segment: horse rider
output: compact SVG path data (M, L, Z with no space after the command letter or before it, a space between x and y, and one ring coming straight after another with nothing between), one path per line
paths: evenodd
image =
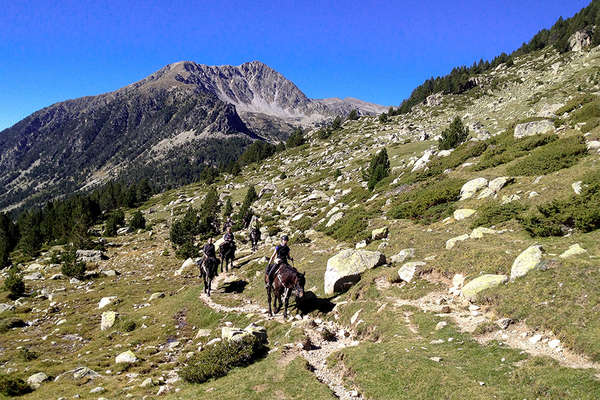
M225 221L223 230L226 231L228 230L226 229L233 227L234 224L232 219L231 216L228 216L226 222Z
M212 258L216 258L216 254L215 247L213 243L213 238L209 236L207 243L204 245L203 250L204 256L201 265L206 262L207 259Z
M289 239L287 235L283 235L281 238L281 243L275 247L275 249L270 259L265 272L268 277L268 282L267 287L272 285L275 273L279 268L282 264L288 264L288 259L294 261L290 254L290 248L288 247L288 243Z
M222 243L220 247L223 248L226 244L231 246L235 249L234 235L232 231L232 228L233 227L229 226L226 228L226 232L223 237L224 242Z

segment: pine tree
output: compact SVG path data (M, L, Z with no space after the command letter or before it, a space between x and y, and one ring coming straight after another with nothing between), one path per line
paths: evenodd
M223 210L223 219L226 220L227 218L228 217L232 215L233 209L231 202L231 198L229 197L227 197Z
M146 220L143 215L139 210L136 210L132 215L132 217L129 223L129 226L130 230L146 229Z
M291 148L299 146L305 143L305 139L301 128L296 128L294 132L291 134L286 142L286 148Z
M350 120L358 120L359 118L358 111L355 109L353 109L348 115L347 119Z
M377 183L389 175L390 168L390 164L388 155L385 148L379 152L375 155L371 161L365 177L368 182L368 187L371 192L374 189Z
M462 121L459 117L455 117L449 127L442 132L442 136L439 140L439 150L446 150L454 148L458 145L466 141L469 135L469 129L463 125Z

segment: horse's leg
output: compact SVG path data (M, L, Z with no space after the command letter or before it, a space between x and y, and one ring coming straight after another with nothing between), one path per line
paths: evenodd
M288 288L286 288L284 296L284 313L283 315L285 320L287 317L288 304L289 300L290 294L290 289Z
M271 294L271 285L268 285L267 288L267 297L269 308L269 316L270 316L274 315L272 314L271 299L272 301Z

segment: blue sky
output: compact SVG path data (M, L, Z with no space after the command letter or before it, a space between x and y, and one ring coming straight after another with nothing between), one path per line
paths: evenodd
M282 73L310 97L316 98L349 96L386 105L397 105L424 79L449 72L453 67L514 50L543 27L550 27L559 16L569 17L588 4L590 0L417 1L209 1L116 1L5 1L0 18L0 130L10 126L36 110L62 100L111 91L138 80L169 63L185 59L211 65L236 64L259 59Z

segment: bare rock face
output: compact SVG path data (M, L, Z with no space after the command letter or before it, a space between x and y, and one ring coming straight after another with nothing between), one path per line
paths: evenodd
M592 43L592 32L586 30L582 30L584 31L579 31L574 33L569 39L569 45L572 51L578 52L586 49L590 47Z
M555 131L554 123L550 120L542 120L538 121L534 121L520 124L515 127L514 134L514 138L519 139L524 137L547 133L551 133Z

